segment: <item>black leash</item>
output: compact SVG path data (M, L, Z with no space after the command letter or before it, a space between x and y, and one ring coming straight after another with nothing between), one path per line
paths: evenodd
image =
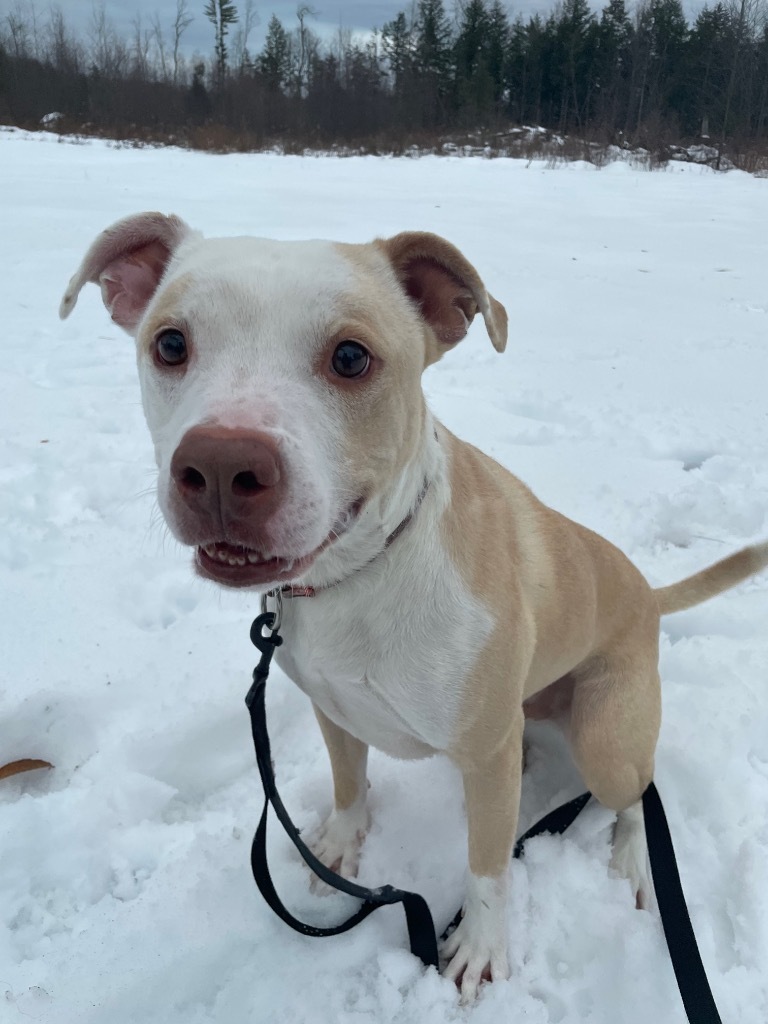
M432 918L426 901L418 894L400 890L388 885L372 890L348 881L322 864L301 839L299 831L291 820L277 792L266 723L265 690L271 659L276 648L282 644L282 637L275 631L265 638L261 629L271 627L276 619L273 613L265 613L256 618L251 628L251 640L261 652L261 658L253 673L253 683L246 697L246 704L249 710L258 766L265 792L265 806L252 844L251 863L256 884L271 909L289 926L302 934L317 937L332 936L348 931L381 906L402 903L406 915L411 951L428 966L438 967L437 943ZM277 817L304 860L323 882L363 901L358 911L338 926L323 928L305 924L290 914L278 897L269 872L266 853L267 815L270 802Z
M249 636L262 655L253 673L253 683L246 696L258 766L265 794L265 805L252 843L251 864L256 884L268 905L286 924L301 934L314 937L333 936L350 930L381 906L402 903L406 916L411 952L427 966L438 967L438 944L433 920L427 903L420 895L386 885L373 890L353 883L327 868L307 847L289 816L277 791L266 720L265 693L271 659L282 638L274 627L276 614L267 611L254 619ZM642 798L651 869L663 928L682 999L690 1024L722 1024L703 966L686 906L666 817L657 789L652 781ZM276 891L269 870L266 851L267 819L270 803L289 837L307 864L325 884L363 901L358 910L338 926L318 927L299 921L285 908ZM591 793L584 793L546 815L518 839L512 856L519 859L527 841L539 835L564 833L591 799ZM462 917L460 909L442 936L446 936ZM267 636L262 635L265 628L271 631Z
M650 864L662 924L681 996L690 1024L722 1024L699 952L683 892L668 824L661 800L655 785L652 781L642 797Z

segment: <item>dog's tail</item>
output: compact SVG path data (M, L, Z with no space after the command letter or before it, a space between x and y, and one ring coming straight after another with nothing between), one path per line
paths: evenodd
M768 564L768 542L745 548L702 571L675 584L653 590L662 615L687 609L715 596L765 568Z

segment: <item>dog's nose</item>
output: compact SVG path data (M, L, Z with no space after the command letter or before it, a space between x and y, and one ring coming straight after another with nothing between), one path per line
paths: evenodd
M177 490L186 505L195 511L213 514L244 516L256 514L262 517L279 504L283 475L278 447L274 438L260 432L211 425L192 428L183 437L172 458L170 471Z

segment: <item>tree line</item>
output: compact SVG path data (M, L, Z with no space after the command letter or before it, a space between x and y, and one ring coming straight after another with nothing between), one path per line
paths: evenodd
M67 126L125 137L146 137L250 148L281 141L288 146L370 145L472 132L490 136L514 125L537 125L562 133L626 144L645 144L647 140L765 140L768 114L768 0L725 0L705 6L690 24L679 0L641 0L630 10L624 0L612 0L597 14L586 0L561 0L550 12L512 20L500 0L460 0L450 13L442 0L420 0L377 30L361 35L340 27L332 39L321 39L313 27L317 13L307 4L300 5L290 26L271 15L262 47L256 52L248 45L256 20L253 0L196 0L178 0L174 19L165 25L156 14L149 25L135 18L131 38L121 38L102 7L95 6L85 38L73 33L57 6L41 16L32 2L18 2L0 25L0 121L32 126L55 110ZM212 54L186 54L183 37L196 16L211 22Z

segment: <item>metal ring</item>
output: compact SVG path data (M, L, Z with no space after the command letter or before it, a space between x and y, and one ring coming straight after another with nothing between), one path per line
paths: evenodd
M277 589L273 591L265 592L261 595L261 609L262 615L268 611L267 597L273 597L275 600L274 622L270 629L273 634L278 631L282 623L283 601L283 597L281 589Z

